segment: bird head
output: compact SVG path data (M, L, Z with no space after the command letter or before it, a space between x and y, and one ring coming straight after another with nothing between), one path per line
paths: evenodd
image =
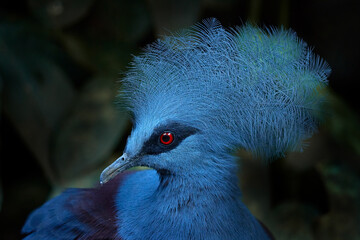
M200 171L231 164L224 162L222 156L232 153L233 149L242 148L266 159L282 155L285 151L301 149L301 141L307 138L316 130L317 121L315 116L323 100L322 91L326 84L330 69L326 63L312 53L304 42L298 38L294 32L281 29L263 30L249 24L237 29L226 30L214 19L208 19L202 23L175 35L169 36L150 45L140 55L135 57L128 72L122 81L122 88L119 95L125 105L133 116L133 130L128 139L124 154L104 171L101 176L101 182L106 182L120 172L134 166L147 166L155 169L159 172L169 174L181 174L185 172Z

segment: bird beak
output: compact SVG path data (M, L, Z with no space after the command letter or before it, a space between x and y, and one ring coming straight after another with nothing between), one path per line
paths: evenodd
M125 152L121 157L118 158L118 159L105 169L103 171L100 176L100 184L103 184L107 182L113 178L119 173L124 171L134 166L135 166L135 159L137 158L129 158Z

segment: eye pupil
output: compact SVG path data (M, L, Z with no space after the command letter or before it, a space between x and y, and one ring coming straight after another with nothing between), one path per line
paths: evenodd
M168 142L170 139L171 138L167 135L164 135L162 138L162 139L164 142Z
M165 145L168 145L172 143L174 139L174 137L172 133L170 132L165 132L161 134L160 138L160 142Z

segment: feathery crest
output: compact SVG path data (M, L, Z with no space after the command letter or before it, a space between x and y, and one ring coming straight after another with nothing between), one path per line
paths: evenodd
M142 121L154 121L159 123L169 119L187 122L200 129L207 136L207 140L214 149L242 147L260 156L267 158L281 155L288 150L298 150L301 146L301 142L316 130L317 121L314 115L323 100L320 92L326 85L330 69L326 63L312 53L305 42L299 39L293 31L281 29L271 29L265 30L249 25L229 30L224 29L216 19L208 19L197 25L176 35L166 37L148 46L142 54L134 58L131 68L122 82L121 96L134 116L135 125Z

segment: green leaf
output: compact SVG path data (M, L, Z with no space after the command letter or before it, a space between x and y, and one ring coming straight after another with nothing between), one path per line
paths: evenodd
M102 77L98 77L85 86L72 109L71 113L58 130L54 140L54 147L51 158L59 178L63 184L97 170L111 155L125 129L128 124L128 119L126 114L117 111L114 106L114 98L117 92L112 79L105 79Z
M52 169L49 163L49 141L51 133L55 127L64 116L71 105L75 93L68 77L59 64L57 59L62 57L61 52L45 33L29 25L21 24L0 24L0 74L3 79L4 86L3 97L5 113L26 144L36 157L47 175L52 182L57 182Z

